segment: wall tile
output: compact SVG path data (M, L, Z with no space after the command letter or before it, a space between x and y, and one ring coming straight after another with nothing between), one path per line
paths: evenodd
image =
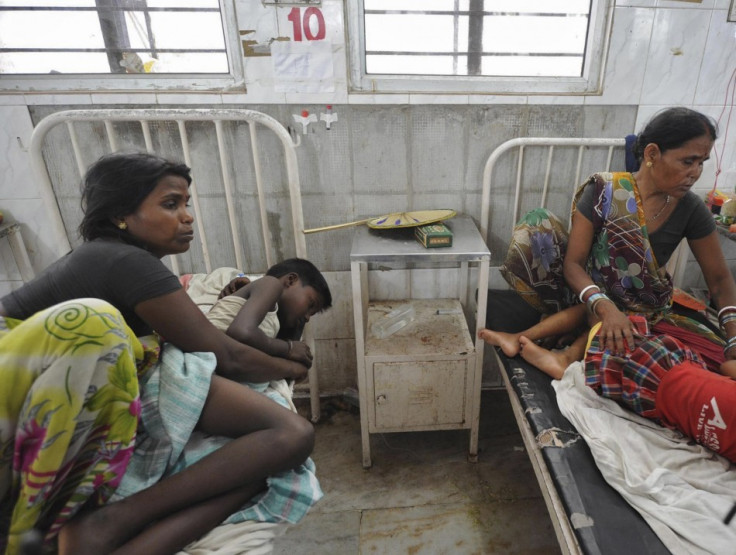
M652 32L652 41L647 59L641 99L641 103L678 104L689 105L693 101L697 79L697 71L701 64L704 51L710 17L710 10L657 9Z
M223 100L222 95L209 93L198 93L156 93L156 103L165 106L189 105L200 104L204 106L223 104Z
M315 339L354 338L354 327L351 276L350 272L323 272L332 294L333 306L324 312L315 316L310 322L313 327Z
M5 162L0 167L0 202L9 199L38 198L39 194L34 177L28 152L33 125L26 106L0 106L0 121L4 122L0 128L0 156Z
M21 281L0 281L0 297L4 296L13 291L23 286L25 284Z
M726 21L726 11L714 10L711 15L707 39L695 95L695 104L709 104L722 106L727 102L728 90L732 92L736 82L732 82L729 90L729 81L736 78L736 23Z
M409 104L409 94L384 94L380 95L364 94L351 94L348 99L348 103L352 105L386 105L390 104L403 105Z
M678 8L682 9L713 8L714 4L714 0L697 0L693 1L689 0L657 0L657 8Z
M68 94L61 93L57 94L28 94L24 95L25 101L27 105L71 105L76 106L81 105L84 107L92 104L91 94Z
M26 99L24 95L20 94L4 94L0 96L0 105L10 106L17 105L26 106Z
M585 96L585 104L638 104L642 88L645 72L645 61L650 44L650 39L654 16L654 10L646 9L616 8L615 12L611 42L607 57L602 96Z
M581 104L582 95L559 95L555 96L539 95L530 95L528 98L528 103L536 105L577 105Z
M37 274L57 259L62 253L61 247L57 245L52 227L49 222L46 209L41 199L24 199L20 200L2 200L2 211L7 219L21 224L21 233L33 268Z
M348 339L321 339L315 341L315 365L318 371L320 395L341 395L346 387L357 387L357 369L355 341L352 337Z
M527 104L529 101L529 97L524 95L469 95L468 102L470 105L501 104Z
M616 7L655 7L658 0L616 0L615 3Z
M409 298L411 293L411 271L403 269L403 264L381 264L379 269L369 270L368 283L369 298L372 300L400 300Z
M455 95L427 94L409 94L409 104L434 105L442 104L459 105L468 104L468 95L461 94Z
M157 100L155 93L106 93L94 94L94 92L91 96L93 104L98 105L119 104L117 105L128 104L148 104L155 105Z

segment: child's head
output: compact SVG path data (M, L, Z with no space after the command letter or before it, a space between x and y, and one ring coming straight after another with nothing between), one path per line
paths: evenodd
M319 270L308 260L296 258L291 258L276 264L269 268L266 275L281 279L284 283L285 289L279 301L278 317L283 326L294 328L302 327L313 315L331 307L332 303L332 297L328 284Z

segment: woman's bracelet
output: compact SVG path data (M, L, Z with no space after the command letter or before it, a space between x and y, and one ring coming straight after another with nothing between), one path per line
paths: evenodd
M724 353L725 353L729 350L734 347L736 347L736 336L735 336L728 338L728 339L724 348Z
M593 289L597 289L600 294L600 288L596 284L592 284L583 288L579 295L580 301L584 303L586 301L584 297L585 294L588 290Z
M612 302L609 297L603 293L594 293L587 298L586 305L588 310L591 315L598 316L595 312L595 308L598 302L603 301L607 301Z
M735 321L736 321L736 313L732 312L730 312L725 314L720 318L719 319L719 323L721 328L725 328L725 325L730 322Z
M284 341L288 342L287 343L287 347L288 347L286 355L287 357L290 355L292 348L292 340L288 339Z
M717 316L720 319L723 313L736 312L736 306L725 306L718 311Z

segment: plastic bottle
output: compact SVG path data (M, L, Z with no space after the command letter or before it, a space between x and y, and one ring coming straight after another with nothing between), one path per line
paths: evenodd
M409 304L404 304L394 309L373 323L371 327L371 331L374 336L380 339L388 337L408 325L416 319L416 314L413 305Z

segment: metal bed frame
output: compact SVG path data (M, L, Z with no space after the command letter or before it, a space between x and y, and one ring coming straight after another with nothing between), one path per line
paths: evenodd
M248 109L165 109L153 108L148 109L87 109L62 111L46 116L35 127L31 136L30 151L32 164L57 243L54 248L60 257L72 247L63 219L58 196L50 173L48 135L59 126L65 126L68 134L67 152L70 145L79 177L83 176L91 160L86 160L82 129L96 129L96 137L105 137L106 145L100 146L107 152L116 152L123 145L128 149L134 139L138 149L158 154L156 144L165 144L179 153L191 168L194 149L187 125L193 122L211 123L214 131L214 144L209 147L217 154L223 189L225 201L236 267L254 273L247 265L249 261L238 231L235 193L240 182L231 169L237 158L250 154L257 194L261 233L267 268L274 264L274 243L267 217L266 193L263 173L265 156L260 152L264 142L259 134L263 130L270 131L281 145L281 154L288 187L295 256L307 258L299 175L295 143L285 127L269 115ZM201 248L202 258L198 263L205 274L212 271L212 251L203 222L206 216L198 191L198 184L193 180L190 190L196 229L195 235ZM308 374L308 383L300 387L309 391L312 421L316 422L320 415L320 406L317 368L313 365ZM244 143L230 144L225 125L248 126L250 153L244 151ZM308 323L304 331L304 339L315 353L313 333ZM180 263L174 255L168 258L173 272L179 274ZM272 165L273 153L269 152L268 163Z
M616 150L624 147L625 139L607 138L517 138L505 142L498 146L487 159L483 175L480 228L482 237L488 244L491 225L490 217L493 193L513 186L513 208L510 226L502 236L511 239L513 225L520 217L520 208L523 203L523 186L525 177L542 183L541 203L537 205L546 208L550 190L555 185L551 183L551 172L555 155L564 149L575 153L574 181L563 184L570 193L570 200L575 189L585 177L582 173L586 156L593 150L605 153L605 167L596 169L609 171ZM502 368L500 373L509 396L514 414L541 490L562 552L566 554L578 554L582 551L544 458L540 444L525 415L525 410L506 372ZM515 174L512 184L498 183L499 179L494 180L496 166L513 155L517 156ZM541 173L538 167L529 168L527 149L540 149L547 156L537 157L534 162L547 159ZM499 367L503 368L503 364L496 350L492 349ZM499 229L493 229L494 233L499 233Z

